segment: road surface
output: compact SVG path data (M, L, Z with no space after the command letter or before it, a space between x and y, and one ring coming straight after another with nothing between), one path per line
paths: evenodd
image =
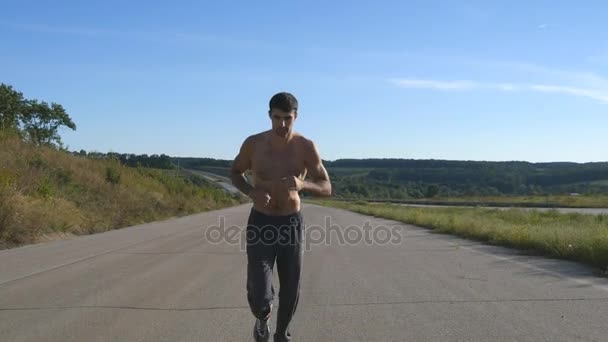
M301 297L292 332L297 341L604 341L608 335L608 280L593 276L592 270L575 263L527 256L508 249L483 245L451 236L434 234L425 229L340 210L306 204L303 210L307 226L310 247L305 253ZM244 225L251 205L241 206L71 239L0 251L0 341L251 341L252 316L248 308L245 295L246 256L238 243L213 243L205 237L224 218L224 228ZM312 244L312 238L318 239L326 218L335 226L350 231L350 239L357 239L353 225L372 227L371 231L398 234L402 239L392 244L364 241L346 243Z
M186 169L186 171L196 174L202 177L211 182L215 183L227 192L233 194L240 194L241 192L234 186L229 178L221 176L211 173L203 171L190 169Z

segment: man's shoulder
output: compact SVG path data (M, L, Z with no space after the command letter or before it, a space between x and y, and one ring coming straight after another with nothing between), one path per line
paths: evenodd
M261 140L267 135L268 131L264 131L262 132L256 133L249 136L245 139L244 143L247 144L254 144Z
M298 143L300 151L302 151L306 157L307 158L316 158L314 157L318 154L317 150L317 147L313 140L306 137L300 134L297 134L296 137L298 139Z
M293 133L293 137L296 142L303 144L308 144L312 141L300 133L294 131Z
M308 148L315 148L315 144L313 140L310 139L299 133L295 133L295 137L299 140L298 141L303 147Z

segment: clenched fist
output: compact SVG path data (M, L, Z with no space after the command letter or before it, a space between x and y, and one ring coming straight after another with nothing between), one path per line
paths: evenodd
M270 198L271 197L269 206L275 208L279 208L285 205L289 200L291 196L291 191L301 191L303 183L301 179L293 176L289 176L281 179L275 180L270 182L269 187Z
M264 190L260 189L254 188L248 194L254 203L254 206L261 207L266 207L269 205L271 198L270 194Z

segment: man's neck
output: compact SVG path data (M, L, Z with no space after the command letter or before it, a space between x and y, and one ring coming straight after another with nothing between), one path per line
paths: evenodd
M279 136L273 132L271 132L271 144L274 146L279 147L287 145L292 140L294 136L294 132L288 132L286 136L283 137Z

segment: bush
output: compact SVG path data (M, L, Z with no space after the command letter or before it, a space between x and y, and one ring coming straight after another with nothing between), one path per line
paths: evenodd
M36 190L36 194L44 198L49 198L54 196L55 194L55 189L51 181L47 177L43 177L40 181Z
M106 167L106 181L114 185L119 184L121 175L120 172L117 167Z
M14 193L11 189L7 187L2 187L0 184L0 248L2 248L4 242L12 240L13 233L12 228L14 222L15 216L15 210L13 202L13 198Z

